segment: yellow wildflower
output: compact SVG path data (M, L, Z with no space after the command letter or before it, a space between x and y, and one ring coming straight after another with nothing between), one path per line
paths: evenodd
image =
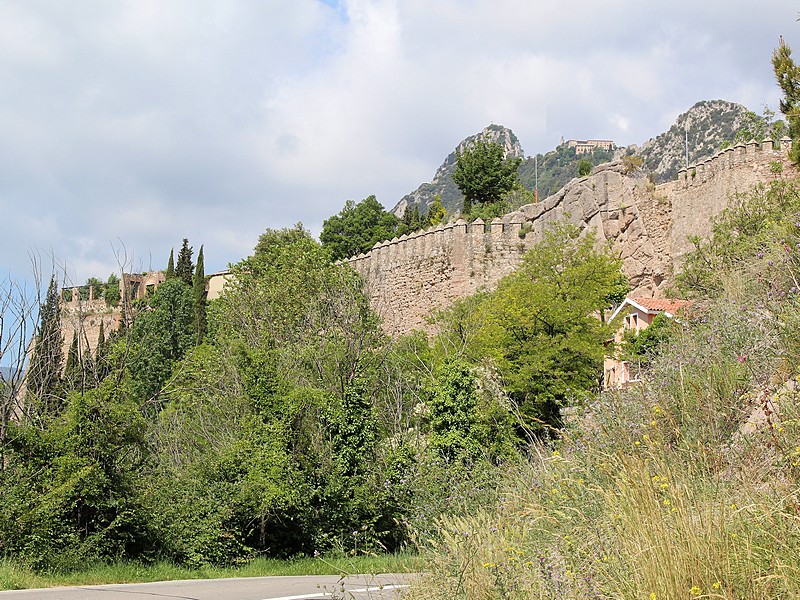
M702 593L702 589L699 586L695 585L689 590L692 595L694 596L698 596Z

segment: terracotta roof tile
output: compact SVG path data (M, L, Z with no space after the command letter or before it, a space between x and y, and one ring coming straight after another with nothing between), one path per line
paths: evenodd
M674 314L680 309L691 305L691 301L678 299L656 298L631 298L631 300L648 309L654 311L662 311Z

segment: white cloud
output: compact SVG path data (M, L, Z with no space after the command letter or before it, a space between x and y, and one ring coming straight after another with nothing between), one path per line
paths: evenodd
M732 6L729 1L646 3L623 0L561 2L517 0L278 0L217 2L213 0L80 0L68 3L0 0L0 134L5 143L0 147L0 269L26 270L28 247L49 248L74 267L76 277L105 276L117 266L111 246L121 240L146 269L150 260L159 265L184 236L197 248L205 243L207 270L215 270L247 254L264 228L288 226L301 220L314 231L349 198L358 200L374 193L388 207L431 176L445 155L462 139L494 121L513 128L528 154L552 149L560 137L611 137L622 143L640 143L666 129L677 114L701 99L726 98L760 110L764 99L774 107L778 96L768 59L780 33L797 46L795 11L782 0Z

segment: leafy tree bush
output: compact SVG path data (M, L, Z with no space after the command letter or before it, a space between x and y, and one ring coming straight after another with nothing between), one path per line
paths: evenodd
M153 550L147 520L137 499L136 488L136 473L147 455L144 422L136 404L126 399L122 389L109 381L98 389L69 395L65 411L59 419L50 421L43 431L27 425L18 423L6 454L7 463L0 472L0 554L16 556L37 568L74 568L83 561L118 556L145 556Z
M470 463L478 459L481 455L487 440L483 439L478 427L478 401L476 387L476 378L469 366L460 360L444 364L437 379L428 407L431 435L429 443L431 451L447 462L462 461Z
M560 425L560 408L578 402L586 393L599 388L606 340L611 337L611 329L597 316L626 295L629 286L620 271L622 263L608 250L597 250L593 234L581 235L575 226L561 225L545 233L545 239L529 251L518 271L501 280L496 291L480 306L487 324L477 336L485 352L495 360L511 397L519 408L528 431L543 433L545 427Z
M161 284L149 301L146 309L139 312L135 319L128 338L121 341L127 353L125 365L130 378L133 392L140 402L150 404L156 410L160 405L160 394L162 387L169 378L176 364L196 342L195 321L195 304L191 289L181 279L176 277Z
M320 239L324 248L328 249L333 260L338 260L350 257L369 250L377 243L402 234L401 221L393 214L386 211L373 194L357 204L351 200L347 201L339 214L335 215L324 221Z
M426 221L427 221L427 226L435 226L446 222L447 218L447 211L442 203L440 195L436 195L429 208Z
M454 181L464 195L462 214L470 215L473 205L480 205L499 201L518 184L517 170L521 162L520 158L505 158L503 146L479 139L472 147L463 151L457 150L457 162L456 169L452 177Z
M674 335L677 324L663 314L657 314L647 328L637 334L630 330L625 333L624 345L622 354L625 360L635 361L641 366L646 366L667 346Z

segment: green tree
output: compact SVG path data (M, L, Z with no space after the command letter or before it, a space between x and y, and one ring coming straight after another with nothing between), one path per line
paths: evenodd
M374 467L377 431L373 406L384 387L375 382L382 359L379 345L383 338L359 277L349 266L332 264L327 251L299 225L290 230L264 232L253 255L232 268L233 279L215 307L215 343L229 345L244 394L255 418L247 436L274 439L278 430L282 446L294 463L293 489L306 489L305 500L293 500L285 507L265 502L253 503L257 523L265 535L249 541L258 549L281 533L284 546L307 552L340 544L350 547L359 540L343 532L368 531L373 538L378 535L371 525L378 518L379 476ZM282 518L283 527L275 522L285 508L300 511L292 519ZM247 479L266 484L255 464ZM267 475L273 459L265 456L263 466Z
M636 333L631 330L627 331L624 339L623 356L625 360L638 361L640 365L648 365L671 340L674 336L676 324L669 318L663 314L658 314L646 328Z
M198 254L193 283L193 293L195 304L195 329L197 333L197 341L198 345L204 341L207 329L207 304L206 299L207 295L204 268L204 252L202 244Z
M182 246L178 256L177 263L175 269L175 277L184 282L187 286L192 287L193 281L194 266L192 260L193 249L188 244L188 239L184 238L182 242Z
M606 341L611 337L611 330L599 316L627 291L627 283L621 273L621 261L608 249L598 249L593 233L582 235L576 226L560 225L545 233L545 239L527 253L519 269L504 279L481 306L487 324L480 334L483 347L496 360L508 392L519 408L526 427L533 432L542 431L542 427L560 425L560 408L579 400L587 392L599 387Z
M134 396L141 402L151 404L158 410L161 405L161 390L163 385L169 378L175 365L196 342L195 321L195 306L192 290L185 285L181 279L175 278L161 284L148 303L149 309L141 311L136 317L127 340L128 352L126 367L132 382Z
M473 205L492 203L502 200L503 196L513 189L518 185L518 177L517 170L521 162L521 158L505 158L503 148L500 144L479 140L470 148L456 151L456 168L452 178L464 196L463 214L469 214Z
M434 199L429 208L427 216L427 222L428 226L435 226L446 222L447 218L447 212L441 201L441 197L438 193L434 198Z
M779 86L783 92L784 96L780 101L780 110L786 116L788 123L788 135L794 140L790 156L796 164L800 164L800 68L795 63L791 56L791 49L781 37L778 48L773 51L772 62L775 75Z
M455 360L446 362L441 369L428 404L430 432L430 450L447 462L462 461L469 463L477 459L481 454L486 442L478 427L478 413L477 380L470 366L462 360Z
M63 415L40 430L24 424L17 424L13 441L6 456L6 468L0 475L0 552L23 560L37 568L66 569L75 568L89 561L141 556L152 548L153 543L136 497L136 487L147 452L144 423L137 406L125 398L122 388L110 379L105 385L84 394L69 393Z
M403 216L403 233L411 233L419 230L422 225L420 219L419 208L416 204L412 206L414 207L406 206Z
M174 251L174 248L171 248L166 271L165 276L165 280L171 279L175 277Z
M586 159L581 159L578 165L578 173L579 177L584 177L590 175L592 170L593 166L591 161Z
M82 390L83 386L83 379L84 373L82 367L82 363L79 354L78 330L74 330L73 337L68 352L63 375L63 383L66 391Z
M118 306L121 298L119 277L113 273L108 276L103 294L106 301L109 305L114 307Z
M320 239L322 246L330 251L332 260L338 260L354 256L360 253L369 251L376 243L390 239L400 234L400 220L393 214L386 211L373 194L356 205L352 200L348 200L340 213L324 221Z
M626 154L622 159L623 168L623 172L627 175L633 174L641 171L643 164L643 159L639 156L631 154Z
M52 275L44 303L40 306L39 325L27 374L28 405L32 407L34 413L41 417L58 413L63 403L61 378L63 363L63 336L61 326L61 314L59 302L59 292L56 278Z

